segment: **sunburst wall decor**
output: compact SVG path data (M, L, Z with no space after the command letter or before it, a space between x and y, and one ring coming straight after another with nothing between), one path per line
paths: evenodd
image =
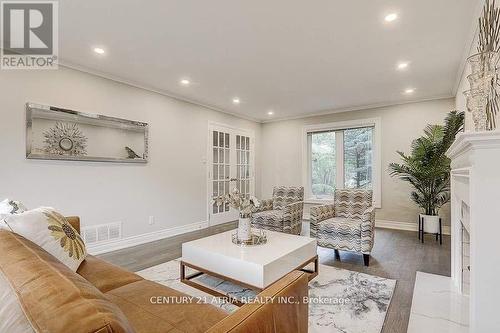
M82 132L76 124L56 122L55 126L44 132L45 153L56 155L81 156L85 156L87 153L86 149L87 145L87 137Z

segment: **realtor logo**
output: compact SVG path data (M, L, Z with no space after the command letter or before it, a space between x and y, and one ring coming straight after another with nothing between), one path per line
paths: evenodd
M1 65L1 69L57 69L58 37L58 27L57 23L58 15L58 3L55 1L1 1L1 36L2 40Z

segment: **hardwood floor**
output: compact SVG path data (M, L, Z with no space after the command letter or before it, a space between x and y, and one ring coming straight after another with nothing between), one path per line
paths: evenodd
M334 250L318 248L318 252L321 264L352 270L397 280L396 289L387 316L383 330L384 333L403 333L407 331L416 272L419 271L449 276L451 272L450 237L444 235L442 247L432 236L428 235L424 244L420 243L415 232L384 229L376 229L375 244L370 261L370 267L364 267L362 255L340 251L340 261L335 259ZM103 259L121 266L132 271L136 271L181 257L181 243L235 228L237 223L233 222L228 224L213 227L138 246L117 251L99 256Z
M318 253L322 264L398 280L382 333L406 333L409 319L414 285L417 271L442 275L451 276L451 261L450 236L443 236L443 244L439 245L431 235L426 235L424 245L417 239L417 232L382 229L377 228L375 236L375 244L373 249L369 267L364 267L362 255L340 251L340 261L335 260L334 250L319 248Z
M214 226L204 229L141 245L136 246L100 255L99 257L107 261L125 268L131 271L137 271L163 263L181 257L181 247L182 243L233 229L237 227L237 221Z

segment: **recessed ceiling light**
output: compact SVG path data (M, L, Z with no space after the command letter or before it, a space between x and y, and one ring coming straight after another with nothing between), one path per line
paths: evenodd
M232 100L233 104L240 104L240 99L238 97L234 97Z
M267 112L268 116L269 114L270 116L274 114L274 111L271 110Z
M385 19L386 22L390 22L395 21L398 17L397 13L391 13L387 15L386 15L384 19Z
M401 62L397 64L397 69L400 70L404 70L408 68L409 64L409 62Z
M408 88L404 90L404 93L407 94L411 94L415 92L415 88Z
M97 47L93 49L95 53L96 53L101 55L105 53L105 50L102 48Z
M182 79L180 82L181 85L186 86L190 85L190 80L186 79Z

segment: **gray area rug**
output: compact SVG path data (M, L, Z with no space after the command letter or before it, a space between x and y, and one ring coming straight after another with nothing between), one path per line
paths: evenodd
M375 333L380 333L382 329L386 315L393 293L397 281L324 265L320 265L319 275L309 283L309 295L311 302L309 306L309 332ZM235 311L237 307L180 282L180 258L137 272L143 277L175 289L191 296L197 297L206 302L222 308L229 312ZM208 286L232 297L248 299L256 295L253 291L223 280L205 275L196 278L197 282Z

